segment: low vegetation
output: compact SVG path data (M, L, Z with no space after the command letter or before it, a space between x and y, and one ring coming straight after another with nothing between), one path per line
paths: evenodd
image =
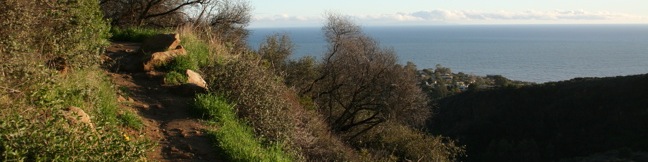
M281 146L277 144L271 144L268 146L264 146L260 138L255 137L253 129L245 124L246 122L240 120L235 113L234 105L228 103L221 97L211 94L206 94L204 95L198 95L196 98L195 108L204 114L209 121L215 123L219 128L209 132L216 144L229 160L236 161L291 161L290 156L281 151Z
M0 112L0 155L3 161L131 161L143 159L145 151L152 145L144 139L128 138L118 118L116 95L116 88L106 78L98 67L101 49L107 44L108 28L107 23L102 19L97 1L86 0L74 1L19 1L10 0L0 2L3 7L0 16L7 17L0 22L6 28L0 29L0 66ZM80 124L65 117L63 111L71 106L78 107L90 116L91 124Z
M260 60L254 55L247 54L247 56L241 56L241 58L229 60L222 64L219 64L205 68L206 79L210 84L210 89L215 90L214 93L223 94L223 98L231 102L236 104L235 108L237 116L250 123L257 137L263 137L264 143L273 145L276 143L284 147L283 149L294 157L310 159L314 160L319 159L344 158L348 156L342 144L334 139L321 136L326 134L318 134L326 132L326 126L315 121L308 121L313 119L317 120L318 116L304 112L303 108L299 104L295 95L289 95L291 93L283 83L280 77L276 76L270 70L259 64Z

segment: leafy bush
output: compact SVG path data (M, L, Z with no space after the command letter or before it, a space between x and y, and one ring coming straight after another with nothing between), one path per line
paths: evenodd
M224 64L219 64L205 68L204 72L207 74L205 78L210 85L210 89L217 90L217 93L223 94L228 101L232 101L237 104L236 108L239 115L249 122L254 127L256 132L271 141L282 141L288 139L292 136L291 134L294 127L294 117L288 114L290 105L277 95L283 94L281 79L268 70L260 66L253 61L242 59L231 60Z
M94 130L87 127L73 127L67 123L61 115L46 116L40 113L31 115L16 113L3 114L3 120L0 120L0 158L4 161L94 161L130 161L143 160L145 151L151 145L146 141L131 141L127 140L114 128L110 128Z
M35 106L40 107L45 107L57 109L62 109L71 106L75 106L80 107L89 113L97 113L97 119L109 123L117 123L117 111L118 107L116 99L116 90L103 74L97 69L87 69L89 70L80 71L64 76L53 76L47 80L51 83L42 85L40 88L32 93L30 99Z
M144 152L152 146L145 140L129 141L125 139L117 126L118 122L115 89L102 75L97 69L91 71L82 71L63 77L53 76L49 82L32 94L30 98L21 98L16 102L1 108L4 113L0 117L4 120L0 121L0 155L7 160L16 160L23 159L29 161L71 160L92 161L110 161L121 160L130 161L144 158ZM96 129L68 124L58 111L69 106L78 106L91 116L92 122L96 125Z
M100 60L99 53L107 43L108 27L98 8L98 1L88 0L71 0L51 1L45 0L29 1L7 0L0 3L3 8L0 12L0 16L5 18L0 23L4 28L0 29L0 73L0 112L0 151L0 156L3 161L59 161L63 160L80 161L134 161L144 158L144 152L151 146L144 140L125 140L118 126L115 90L97 67ZM70 106L80 107L90 116L95 129L68 124L59 111ZM59 60L62 69L52 67L51 60Z
M396 159L399 161L455 161L459 157L463 155L464 151L462 147L456 145L454 141L444 137L428 135L421 131L413 129L398 123L386 123L382 126L379 126L378 128L367 133L354 142L354 145L360 146L371 151L375 155L372 155L384 159Z
M186 56L179 56L175 58L170 62L165 65L163 65L163 69L170 71L183 72L188 69L195 70L199 69L198 68L198 64L197 63L193 61L193 56L189 55L184 55Z
M262 144L261 140L255 137L251 128L238 119L233 105L228 103L221 97L210 94L200 95L196 96L195 108L202 112L210 120L216 123L220 128L216 130L210 130L209 133L217 143L217 147L225 153L230 160L235 161L291 161L290 157L281 150L281 146L277 143L271 144L267 147Z
M175 71L168 72L170 73L165 74L164 79L164 83L166 84L175 85L179 85L185 83L188 77L183 74Z
M2 21L0 25L5 26L0 32L0 44L3 48L0 52L7 54L11 54L28 55L33 58L38 57L44 57L45 60L61 57L67 61L71 67L80 68L96 65L99 61L99 54L101 47L107 45L108 25L101 17L101 13L98 7L98 2L90 0L70 1L70 0L50 2L46 0L28 1L9 0L1 2L3 7L3 12L0 12L0 16L8 18Z

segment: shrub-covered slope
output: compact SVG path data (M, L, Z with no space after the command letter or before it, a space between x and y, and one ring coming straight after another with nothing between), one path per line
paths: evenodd
M439 106L428 126L433 133L445 135L459 140L461 144L467 145L467 161L539 161L556 160L589 155L619 149L635 151L648 151L648 75L632 76L604 78L582 78L565 81L518 88L508 88L470 92L446 98L439 101ZM634 159L628 153L628 157L619 158Z
M148 147L146 140L131 138L125 134L118 119L119 115L115 89L98 67L101 49L107 44L106 39L109 27L103 18L99 8L99 2L92 0L63 0L59 1L39 0L32 1L4 0L0 2L0 26L0 63L0 126L0 161L134 161L143 159L144 154ZM73 108L84 112L87 126L74 121L85 121L65 114ZM76 112L80 116L84 116Z

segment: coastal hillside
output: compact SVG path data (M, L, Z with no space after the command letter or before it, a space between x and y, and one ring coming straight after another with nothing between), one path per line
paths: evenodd
M294 46L286 35L279 34L269 35L257 51L247 47L248 24L252 20L251 7L246 1L159 0L154 2L134 1L58 1L38 0L34 2L10 0L1 2L0 23L7 27L0 30L0 85L0 142L0 161L414 161L453 161L464 155L464 147L455 144L453 139L442 136L434 136L422 131L430 109L427 98L418 85L415 68L398 64L396 54L367 35L347 16L330 14L322 30L331 49L324 54L325 61L307 57L296 60L289 59ZM191 14L197 9L203 12L199 15Z
M466 145L467 155L464 160L471 161L553 161L627 160L646 161L648 146L648 74L642 75L604 78L578 78L566 81L554 82L517 88L511 87L496 89L471 91L439 100L435 115L428 124L428 128L434 134L447 136L457 139L461 145Z

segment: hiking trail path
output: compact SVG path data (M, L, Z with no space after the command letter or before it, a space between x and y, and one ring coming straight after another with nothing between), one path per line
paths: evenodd
M112 81L120 90L118 98L121 109L125 110L129 109L140 116L144 125L141 130L130 130L129 134L135 138L139 138L144 137L156 143L153 149L146 153L147 160L154 161L223 161L207 136L206 129L210 127L193 114L191 109L191 105L194 100L192 96L185 96L175 93L175 88L163 85L163 80L161 75L144 72L128 72L116 70L106 69L106 72L110 77ZM129 54L138 49L141 43L118 42L114 42L106 49L105 56L110 57Z

